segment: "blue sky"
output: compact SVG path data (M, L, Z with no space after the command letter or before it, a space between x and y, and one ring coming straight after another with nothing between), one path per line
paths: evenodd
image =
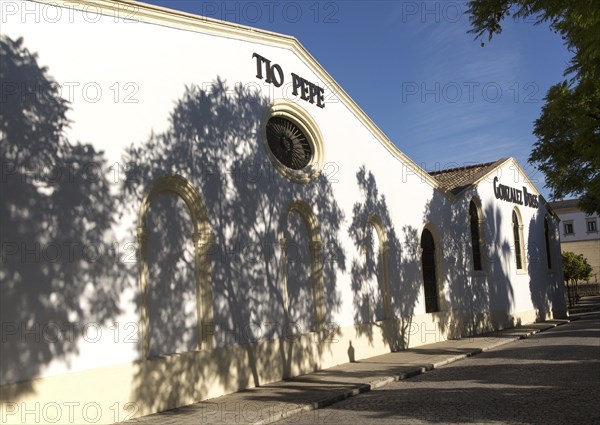
M507 156L515 157L528 173L533 182L548 199L543 176L526 162L535 139L532 133L533 123L539 115L547 89L562 78L570 56L559 35L555 34L545 25L533 25L532 19L516 21L511 18L504 23L504 32L483 47L466 31L470 28L465 2L441 1L274 1L234 2L189 0L185 1L145 1L154 4L295 36L316 59L400 149L425 169L430 170L490 161Z

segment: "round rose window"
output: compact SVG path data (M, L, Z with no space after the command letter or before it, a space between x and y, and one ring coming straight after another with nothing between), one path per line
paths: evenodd
M288 119L280 116L274 116L269 119L266 126L266 131L268 146L275 158L285 166L294 170L300 170L306 167L310 163L313 156L313 151L308 139L304 133L295 123Z

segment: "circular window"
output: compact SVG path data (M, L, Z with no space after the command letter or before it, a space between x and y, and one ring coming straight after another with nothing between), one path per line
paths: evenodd
M267 112L263 121L263 139L268 156L278 171L286 178L296 183L307 183L316 177L322 167L323 149L320 132L314 121L302 108L295 104L284 100L275 100Z
M294 170L300 170L307 166L312 158L313 152L306 136L300 128L293 122L283 117L278 116L269 118L266 129L268 146L275 157L284 165Z

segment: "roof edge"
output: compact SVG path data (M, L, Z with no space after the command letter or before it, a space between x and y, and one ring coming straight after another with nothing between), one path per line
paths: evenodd
M173 28L184 29L222 36L234 37L290 49L300 57L322 81L326 85L331 84L336 91L336 95L365 126L393 157L409 166L414 173L418 175L433 188L439 190L444 196L449 196L448 192L442 189L436 180L425 170L400 150L359 106L352 98L330 75L295 37L242 25L155 5L132 0L30 0L39 3L60 6L89 11L90 6L99 9L99 14L122 14L126 11L124 18L149 23L167 25Z

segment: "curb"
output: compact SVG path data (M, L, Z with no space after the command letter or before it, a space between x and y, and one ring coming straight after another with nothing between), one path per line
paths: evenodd
M471 349L472 351L454 356L429 365L425 365L415 366L415 369L406 371L400 374L377 379L367 384L361 384L352 389L346 391L323 399L318 401L285 411L278 418L269 418L262 421L255 422L254 425L264 425L276 422L283 419L296 416L302 413L323 408L357 395L368 392L374 389L380 388L394 382L411 378L440 367L481 353L500 346L526 338L553 328L567 324L580 318L580 317L564 319L561 322L548 324L544 327L527 332L520 335L490 343L482 348ZM513 328L515 331L519 328Z
M571 315L585 313L600 311L600 307L598 306L591 306L589 307L581 307L569 309L569 314Z

